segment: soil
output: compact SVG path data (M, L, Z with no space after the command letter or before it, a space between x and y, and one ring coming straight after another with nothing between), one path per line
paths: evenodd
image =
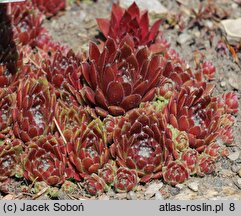
M167 40L171 43L171 47L178 51L190 66L194 66L194 59L197 52L204 54L206 59L212 62L216 68L215 80L213 82L216 86L214 94L217 95L230 91L235 91L238 95L240 106L241 104L241 69L235 61L233 57L227 49L227 55L216 51L219 40L224 37L215 20L204 20L205 27L201 28L196 27L192 28L185 27L181 32L177 27L171 28L169 24L166 24L161 27ZM204 178L192 177L182 185L178 185L174 187L164 184L160 186L160 189L149 194L145 194L146 189L151 187L154 184L160 184L160 181L154 181L146 185L142 185L138 186L136 192L116 194L114 190L102 195L97 199L107 200L110 199L189 199L227 199L232 198L237 199L241 199L241 154L236 158L222 158L217 163L217 168L215 174L205 176ZM76 52L85 52L88 48L88 44L90 40L96 40L98 33L95 17L108 17L111 10L112 0L100 0L96 3L90 3L82 2L78 5L74 4L65 11L57 16L45 21L44 25L55 40L70 46ZM227 18L234 18L241 17L241 10L240 5L231 0L216 0L215 3L220 8L225 8L229 14ZM241 152L241 110L239 109L234 127L234 142L229 148L229 152ZM175 0L167 1L161 0L160 2L166 7L172 16L174 16L180 13L180 5ZM96 197L88 197L84 192L79 184L78 192L70 196L63 193L58 199L96 199ZM188 37L188 40L180 44L179 41L181 33ZM49 199L45 194L35 199ZM197 0L192 0L194 7L200 2ZM27 194L23 194L22 198L32 198ZM241 53L239 49L238 56L241 61ZM209 26L209 30L207 30L206 26Z

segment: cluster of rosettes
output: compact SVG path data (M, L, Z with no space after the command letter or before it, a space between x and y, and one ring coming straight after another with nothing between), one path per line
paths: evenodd
M3 5L0 15L1 24L0 40L0 182L7 183L12 176L22 177L32 182L44 181L47 185L56 186L63 184L67 187L74 187L65 180L83 181L83 186L90 195L97 195L113 187L118 192L126 192L134 189L138 182L146 183L158 178L171 185L182 183L193 175L203 176L215 171L216 159L226 154L225 144L231 144L233 140L232 129L235 114L238 110L237 94L230 92L217 97L212 96L214 85L207 82L214 78L215 67L210 62L203 62L194 70L172 49L159 29L161 22L157 21L150 29L148 13L140 11L135 3L125 10L114 3L110 19L97 19L100 30L106 39L97 43L91 42L87 58L76 54L70 49L54 42L42 25L42 11L46 11L49 17L64 7L64 1L39 1L35 0L11 5L11 14L8 4ZM65 187L66 192L73 189ZM33 6L37 5L40 11Z

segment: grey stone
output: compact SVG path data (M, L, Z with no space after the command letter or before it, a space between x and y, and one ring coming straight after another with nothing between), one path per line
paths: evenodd
M127 197L127 193L117 193L116 195L117 199L122 200L126 199Z
M174 187L170 188L170 193L173 197L174 196L180 193L180 189L178 188L172 188Z
M184 44L191 41L192 40L192 36L190 34L186 33L181 33L183 34L180 34L177 40L178 43L180 44Z
M241 166L236 164L233 164L231 168L234 173L238 173L239 171L240 169L241 171Z
M177 184L175 187L181 190L186 186L183 184Z
M137 196L135 192L131 191L129 193L128 191L127 198L129 200L137 200Z
M221 23L221 27L223 31L226 35L227 39L230 44L235 45L239 44L241 39L241 27L240 29L241 23L241 17L240 17L236 19L230 19L222 20Z
M241 187L241 179L240 177L237 181L237 182Z
M228 157L231 161L234 161L238 159L240 154L237 150L236 152L230 154Z
M189 189L190 189L195 192L197 192L199 188L199 183L197 182L192 182L187 185Z
M155 195L155 193L161 189L163 185L163 183L153 183L149 185L145 192L145 194L146 198L150 198Z
M235 88L233 89L241 90L241 85L239 84L240 82L239 83L240 79L239 76L235 74L230 74L230 76L228 80L231 87Z
M103 195L99 196L99 200L109 200L109 197L105 194L101 194Z
M241 178L241 168L238 172L239 177Z
M159 192L161 191L157 191L155 194L155 200L164 200L164 199L161 193Z
M225 87L226 86L226 82L224 81L223 80L220 84L221 87Z
M168 10L157 0L150 0L152 1L145 0L120 0L120 5L125 8L129 7L133 2L137 2L135 3L143 10L148 10L151 14L156 15L160 15L167 14Z

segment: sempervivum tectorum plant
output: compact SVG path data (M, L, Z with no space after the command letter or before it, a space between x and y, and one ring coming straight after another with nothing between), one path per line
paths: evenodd
M172 125L168 125L166 129L166 133L165 137L166 139L165 143L169 150L172 154L175 159L179 159L181 155L181 152L184 152L189 146L189 141L188 134L184 131L179 131L176 127L175 129Z
M117 170L115 161L110 160L110 161L103 166L103 168L98 170L98 175L104 180L107 185L111 185L113 184L116 173L116 169Z
M127 167L137 171L139 177L141 177L140 181L146 182L153 178L160 178L161 174L161 170L164 163L167 159L168 153L163 140L163 133L165 125L165 121L163 117L160 113L157 113L150 109L134 109L130 111L124 116L120 120L117 127L114 131L114 143L111 147L111 152L114 157L116 157L117 164L122 167Z
M211 156L204 153L203 152L200 156L199 154L198 162L197 171L196 171L199 176L202 176L200 177L207 175L205 174L210 174L214 172L216 167L215 164L215 158Z
M109 115L105 118L104 118L103 122L105 125L105 126L107 133L107 137L108 143L112 143L113 141L113 133L116 127L118 127L118 123L121 118L121 116L114 117L110 115Z
M114 181L114 186L116 191L119 192L128 192L135 189L136 186L138 182L138 176L135 170L132 170L125 167L119 167L116 173L116 175Z
M74 169L76 169L76 173L81 177L85 177L86 175L90 175L93 173L97 173L99 169L103 167L104 164L108 162L109 156L109 151L107 145L107 136L106 131L104 128L104 124L98 118L87 125L86 124L82 124L79 130L75 131L73 134L69 133L72 137L67 137L68 143L67 149L70 162Z
M108 113L115 116L124 114L127 111L138 106L142 102L151 100L155 97L156 87L160 84L161 74L160 57L158 56L151 57L148 48L144 47L137 50L134 47L134 43L131 37L127 35L118 45L113 39L108 38L102 51L99 50L96 44L92 43L90 45L89 59L82 64L82 70L83 78L87 84L83 88L83 97L85 101L95 106L98 114L105 117Z
M171 85L172 83L172 88L177 90L180 91L181 86L188 83L192 82L194 80L200 81L203 79L194 75L191 69L179 56L176 52L170 49L165 55L164 59L163 57L161 64L162 63L163 70L162 75L167 79L166 81L170 82Z
M18 41L23 45L29 44L32 48L33 47L40 45L41 46L41 42L39 45L38 39L39 41L39 37L42 37L42 35L46 34L46 31L42 24L43 18L42 14L37 10L32 5L31 1L27 1L23 3L15 3L11 5L11 17L14 35L14 38Z
M190 175L196 174L196 171L198 164L199 153L194 149L188 148L190 149L186 149L183 153L182 151L181 158L181 160L186 163L186 165L189 171Z
M201 68L199 69L200 71L206 79L210 80L214 80L215 79L214 77L216 70L215 66L210 62L204 61L206 62L204 62L198 66Z
M1 139L8 135L12 125L13 121L11 113L13 104L16 99L16 94L11 92L10 90L4 88L0 88L0 139Z
M17 166L19 166L20 162L20 156L23 151L23 148L22 143L20 140L16 139L13 140L9 139L5 139L3 142L0 138L0 182L7 180L8 178L18 174L18 170Z
M59 100L56 105L55 108L55 118L58 124L59 128L59 129L63 134L64 137L66 137L67 141L70 141L76 131L80 129L85 130L87 126L91 121L91 119L86 109L82 107L72 106L70 107L66 105L63 101Z
M65 175L66 163L66 147L63 140L59 138L52 135L44 136L37 137L28 143L28 145L22 158L24 169L24 176L27 180L34 181L45 181L49 185L56 185L61 184L65 181L66 173Z
M222 127L228 126L230 122L232 124L231 120L225 114L225 109L219 104L214 101L212 103L210 95L211 91L204 82L197 85L191 86L186 86L182 87L181 91L173 95L169 102L168 106L166 106L166 116L170 124L175 128L181 131L185 131L188 135L190 147L194 148L200 152L204 150L205 146L209 145L213 141L214 141L219 137L221 137L222 131Z
M51 90L48 83L46 79L41 79L35 80L37 79L31 79L21 80L17 92L17 98L13 108L12 114L14 123L14 127L13 129L15 136L21 139L25 142L29 141L33 138L40 135L45 134L45 135L52 130L54 125L53 123L55 100L54 94L51 94Z
M227 112L232 114L233 113L237 113L238 111L238 97L236 93L232 92L229 92L224 94L223 93L222 98L225 104L226 108L226 110Z
M163 177L165 182L169 184L174 186L177 184L183 183L185 181L189 178L189 171L185 162L177 161L171 161L167 166L163 167Z
M210 156L214 159L218 158L219 157L221 152L221 147L216 143L214 142L212 143L207 146L206 147L204 151L205 154Z
M4 88L7 87L11 84L12 78L12 74L8 69L6 65L4 65L0 64L0 88Z
M82 86L79 80L81 72L80 67L81 58L80 57L75 55L72 50L66 50L67 53L65 55L61 50L57 50L50 59L45 62L43 66L44 71L47 73L46 75L49 82L55 87L56 91L56 95L62 99L68 104L73 104L78 105L82 103L82 101L80 93Z
M51 37L43 26L43 15L38 10L34 8L32 3L31 1L27 1L25 2L17 3L13 3L11 6L11 17L13 36L14 40L17 44L26 45L30 45L32 48L37 47L46 51L47 52L52 52L58 49L63 49L64 47L65 46L61 46L57 43L53 42L52 38Z
M32 0L33 4L41 11L47 15L45 16L51 16L56 14L61 10L65 9L65 7L66 1L64 0L47 0L49 1L43 0Z
M104 180L96 174L94 173L85 177L84 187L88 194L92 195L93 196L99 195L104 192L103 191L107 189L107 186Z
M116 4L113 4L111 18L110 20L106 19L97 19L98 24L101 32L103 33L106 38L111 37L116 41L121 40L128 34L134 38L135 46L144 45L150 46L153 42L154 43L159 32L159 28L162 21L156 21L149 30L149 23L148 12L142 13L136 4L137 3L133 3L127 10L125 10Z
M153 100L146 102L141 103L139 107L142 108L148 109L152 109L156 111L157 112L162 112L165 107L168 103L172 95L175 91L174 86L172 80L168 79L169 78L162 77L160 82L160 86L157 89L156 94Z

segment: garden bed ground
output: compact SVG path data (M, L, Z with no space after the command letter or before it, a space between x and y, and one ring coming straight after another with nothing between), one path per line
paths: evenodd
M195 177L190 178L185 184L174 187L164 184L160 181L154 181L144 186L138 186L136 192L124 193L117 194L112 190L98 198L101 199L196 199L223 199L234 198L241 199L241 139L241 111L239 108L234 129L234 143L229 148L230 154L229 158L220 159L217 164L217 170L215 174L207 176L203 178ZM163 26L164 35L173 48L177 50L183 58L193 67L194 63L195 53L199 52L205 55L205 58L213 63L216 68L216 79L213 81L216 86L214 94L221 94L227 91L236 91L240 102L241 82L241 69L228 50L226 55L216 51L218 42L223 36L221 32L217 26L217 22L209 19L204 21L205 27L201 28L196 27L192 28L184 28L182 33L176 28L170 28L170 23ZM108 17L111 9L112 0L100 0L96 3L86 3L82 2L78 5L74 4L65 11L60 13L57 17L45 21L45 26L56 41L67 44L76 52L82 52L87 50L88 46L88 42L90 39L94 40L98 34L95 17ZM224 8L230 15L226 18L234 18L241 17L241 8L233 0L216 0L217 7ZM59 197L59 199L96 199L96 197L87 197L79 184L79 190L74 194L70 196L63 193ZM167 7L170 14L177 15L181 10L176 0L168 1L161 0L162 4ZM19 198L28 199L32 197L22 193L22 197L18 196ZM50 199L45 195L41 195L36 199ZM200 2L196 0L193 3L194 7ZM241 53L239 49L238 55L241 60Z

